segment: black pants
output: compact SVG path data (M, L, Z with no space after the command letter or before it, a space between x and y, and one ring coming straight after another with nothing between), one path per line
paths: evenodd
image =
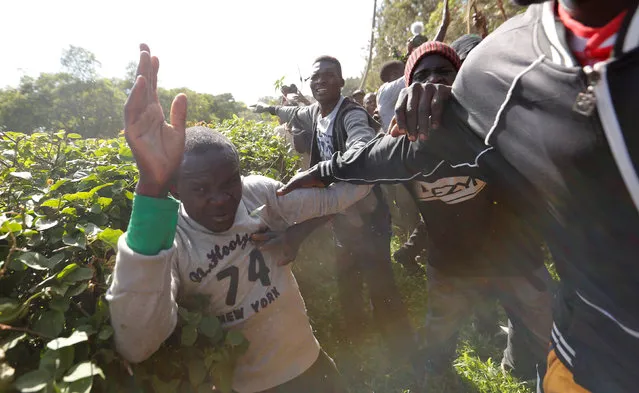
M378 204L375 212L361 216L364 224L356 228L343 219L336 219L333 226L337 251L336 260L339 296L348 336L352 342L357 342L366 323L365 304L363 297L363 284L365 283L369 290L372 305L374 322L379 329L393 355L408 357L414 347L413 336L406 310L395 282L391 264L390 249L391 227L388 207L378 197Z

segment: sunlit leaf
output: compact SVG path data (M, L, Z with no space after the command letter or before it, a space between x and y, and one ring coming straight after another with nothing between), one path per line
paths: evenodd
M55 339L47 343L47 347L50 349L55 350L80 343L88 340L88 336L87 333L75 330L69 337L65 338L63 337Z
M15 388L19 391L25 393L30 393L37 392L45 388L51 377L49 373L44 370L33 370L21 376L16 380L15 384Z
M31 180L32 178L32 174L29 172L10 172L9 175L14 177L23 179L27 180Z
M56 226L58 224L58 220L43 218L39 218L35 223L35 228L39 231L43 231L51 228ZM57 207L58 200L50 200L42 204L43 207L47 202L51 201L55 201L56 205L57 206L49 206L52 207Z
M71 369L64 377L63 380L65 382L72 382L77 381L81 379L88 378L98 375L104 379L105 376L102 370L96 365L93 362L87 361L80 363L73 367Z

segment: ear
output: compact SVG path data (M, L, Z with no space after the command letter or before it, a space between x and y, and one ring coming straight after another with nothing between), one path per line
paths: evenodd
M340 86L342 89L345 85L345 81L342 76L341 78L340 76Z

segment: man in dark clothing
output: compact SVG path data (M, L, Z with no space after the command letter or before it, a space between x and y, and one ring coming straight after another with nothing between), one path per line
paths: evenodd
M362 329L365 325L364 305L362 287L364 280L370 292L374 318L390 348L397 357L405 357L412 349L412 334L404 305L394 281L390 257L390 218L388 208L384 202L379 187L375 187L370 195L345 214L337 215L332 222L337 252L337 275L340 301L349 337L353 342L362 337ZM362 106L341 95L341 89L344 85L340 63L334 58L325 56L317 59L313 66L310 86L317 103L306 107L272 107L257 105L255 111L268 112L304 130L312 132L311 165L330 160L335 151L350 157L375 136L378 125Z
M639 269L636 264L639 256L639 130L639 112L633 94L639 90L639 16L637 0L578 0L530 5L527 11L504 23L471 53L452 87L452 98L444 104L451 90L435 85L414 85L403 92L398 110L396 133L408 132L409 136L377 138L358 153L344 160L338 157L294 180L293 187L323 179L363 179L364 172L374 172L385 178L406 179L443 168L460 168L498 188L496 206L506 204L538 229L550 248L561 280L556 302L547 372L542 384L545 393L574 392L633 392L639 384L639 307ZM504 247L499 242L488 247Z

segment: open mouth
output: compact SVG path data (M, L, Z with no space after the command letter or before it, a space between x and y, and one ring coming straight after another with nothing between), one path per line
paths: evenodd
M328 91L328 89L324 88L319 88L314 91L318 94L326 94Z
M211 218L212 221L218 223L225 223L229 221L232 217L232 214L224 214L222 215L212 215Z

